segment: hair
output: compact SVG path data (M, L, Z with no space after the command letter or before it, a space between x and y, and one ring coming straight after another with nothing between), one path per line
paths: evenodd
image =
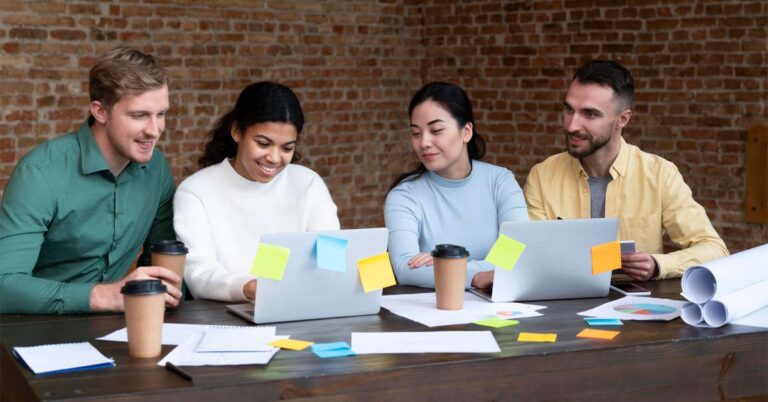
M205 146L204 153L197 162L201 168L217 164L226 158L233 158L237 153L238 145L231 136L231 131L233 127L242 133L246 132L249 127L255 124L271 122L280 123L291 123L296 129L297 135L301 133L304 123L304 116L298 98L290 88L274 82L258 82L249 85L240 93L233 109L218 120L210 134L211 139ZM298 152L294 152L291 162L299 161L301 157Z
M105 53L99 57L89 73L89 93L91 101L100 101L104 107L108 109L119 101L123 96L140 94L149 90L158 89L169 83L169 76L167 70L160 64L156 58L133 48L125 47L117 47Z
M595 84L606 87L610 87L614 92L614 96L620 100L627 109L633 107L634 101L634 80L629 70L619 63L611 60L592 60L578 69L573 76L572 80L577 81L582 84Z
M457 121L459 128L463 127L468 123L472 123L472 136L467 145L468 155L470 160L481 160L485 154L486 142L477 132L473 116L471 101L464 90L460 87L454 84L443 82L432 82L422 87L411 99L408 110L409 118L411 117L415 108L426 101L434 101L447 111ZM389 188L389 192L401 183L414 180L418 178L428 170L421 162L416 169L405 173L396 178Z

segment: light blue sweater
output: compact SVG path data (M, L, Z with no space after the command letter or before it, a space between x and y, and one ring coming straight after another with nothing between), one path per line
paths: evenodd
M409 268L408 261L416 254L433 250L435 245L446 243L460 245L466 248L470 254L465 285L469 289L473 276L479 272L493 270L493 265L483 261L497 238L500 224L505 221L528 220L527 208L522 190L508 169L478 161L472 161L472 170L469 176L460 180L446 179L433 172L427 172L417 179L401 183L388 194L384 207L385 223L389 231L388 250L399 284L434 288L434 274L432 265L424 265L415 269Z

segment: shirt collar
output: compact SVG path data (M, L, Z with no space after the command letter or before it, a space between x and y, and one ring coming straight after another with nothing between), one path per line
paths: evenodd
M84 174L89 174L104 171L109 171L109 167L103 155L96 142L90 127L96 121L91 115L80 127L77 131L77 138L80 146L81 154L81 166ZM145 169L148 164L141 164L131 161L121 173L119 177L126 177L135 173L140 169Z
M629 162L629 146L626 142L623 137L620 137L620 149L616 158L610 167L609 172L614 179L618 176L624 177L627 171ZM584 170L580 162L577 158L571 157L570 159L571 167L571 171L574 172L574 179L578 180L582 177L586 178L589 177L587 173Z

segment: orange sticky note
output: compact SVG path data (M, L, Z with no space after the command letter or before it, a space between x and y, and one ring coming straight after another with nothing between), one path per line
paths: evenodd
M269 345L283 349L287 349L299 351L304 349L308 347L315 342L297 340L293 339L280 339L269 343Z
M534 333L520 332L517 341L520 342L549 342L553 343L556 342L557 334L551 333Z
M592 274L594 275L610 271L621 268L621 250L619 241L615 241L594 246L591 248L592 268Z
M597 330L595 330L597 329L584 329L575 336L582 338L600 339L604 339L608 340L612 339L618 335L620 331Z
M357 263L360 277L365 293L391 286L397 285L390 261L388 251L380 254L357 260Z

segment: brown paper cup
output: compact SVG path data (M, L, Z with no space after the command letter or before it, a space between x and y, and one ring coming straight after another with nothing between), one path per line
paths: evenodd
M171 270L177 274L183 282L186 255L182 254L166 254L159 252L152 252L152 266L160 266ZM171 284L181 290L181 282Z
M125 313L125 320L128 336L128 347L130 356L136 358L150 358L159 356L161 352L162 327L164 320L166 287L158 280L138 280L127 282L121 291L123 293Z
M448 310L459 310L463 308L465 280L467 269L467 258L441 258L433 257L434 266L436 301L437 309Z

